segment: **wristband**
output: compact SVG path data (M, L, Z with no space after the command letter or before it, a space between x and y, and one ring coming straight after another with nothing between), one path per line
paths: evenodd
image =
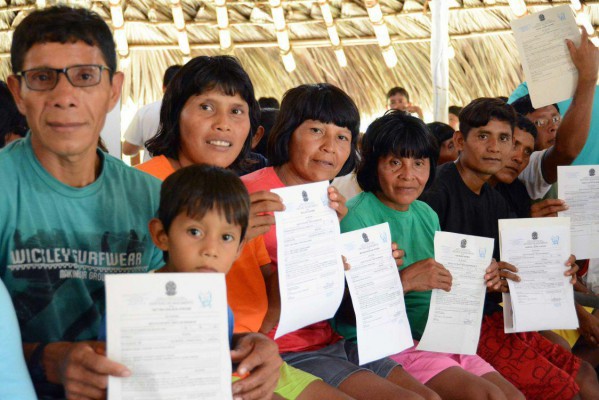
M27 367L31 376L32 380L35 382L45 382L46 380L45 372L42 361L44 353L45 348L48 343L39 343L38 345L31 354L27 363Z

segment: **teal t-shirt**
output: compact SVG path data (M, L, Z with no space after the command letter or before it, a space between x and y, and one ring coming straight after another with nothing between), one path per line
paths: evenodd
M578 156L571 165L590 165L599 164L599 86L595 88L595 92L592 111L590 128L588 137L584 147ZM508 103L512 103L519 98L530 93L529 92L526 82L523 82L517 87L508 99ZM557 103L561 114L563 116L569 107L572 101L571 97L570 99ZM558 198L556 197L546 197L549 198Z
M66 185L57 180L44 169L33 153L30 137L11 143L0 152L0 186L3 190L0 205L0 276L10 293L16 312L24 342L43 342L95 340L100 322L105 310L104 275L108 273L124 273L143 272L160 267L163 263L161 251L153 245L148 229L148 222L156 213L159 202L160 181L128 166L121 161L100 151L101 171L95 182L83 188L77 188Z
M347 201L348 213L341 222L341 232L347 232L387 222L390 228L392 240L398 244L399 248L405 251L402 270L415 262L434 257L434 233L441 230L438 217L431 207L425 203L417 200L411 204L408 211L403 212L392 209L381 203L373 193L364 192ZM405 295L406 309L410 323L413 339L420 340L427 322L430 303L431 291L411 292ZM356 327L336 320L335 327L339 333L350 340L356 340Z

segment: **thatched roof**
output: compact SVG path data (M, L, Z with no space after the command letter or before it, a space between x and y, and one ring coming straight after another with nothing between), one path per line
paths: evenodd
M426 0L379 0L398 60L397 65L390 70L385 64L365 7L371 0L328 0L349 66L341 68L334 53L318 1L298 0L281 0L293 53L297 67L292 73L286 71L281 60L269 1L226 1L233 47L227 51L220 50L215 1L180 0L192 56L203 55L230 54L239 58L254 82L257 96L274 96L280 98L286 90L298 84L312 82L330 82L346 90L355 100L367 119L383 110L386 90L394 86L403 86L410 92L412 100L420 104L425 111L432 109L430 58L431 14ZM456 56L450 60L450 104L465 104L474 98L482 96L508 95L523 78L517 50L508 22L515 17L507 0L445 0L450 2L450 40ZM123 101L133 100L136 104L145 104L160 97L162 72L170 65L182 62L182 54L178 44L178 32L173 22L172 0L111 0L122 6L128 49L128 56L120 61L126 76ZM27 13L36 8L36 2L31 0L0 0L0 80L10 72L8 55L12 30ZM67 3L90 7L101 15L111 26L111 5L108 0L72 0ZM533 0L526 2L531 12L555 5L570 4L563 0ZM582 1L594 27L599 21L599 1ZM38 0L38 3L55 4L52 0Z

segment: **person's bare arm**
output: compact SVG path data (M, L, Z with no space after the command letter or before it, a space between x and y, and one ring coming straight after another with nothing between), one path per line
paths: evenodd
M141 147L133 144L125 140L122 144L122 153L125 155L129 156L133 156L137 154L140 151Z
M599 49L589 41L587 32L583 29L581 44L578 48L570 41L566 41L572 60L578 71L578 79L576 89L571 103L557 131L554 145L549 148L542 162L543 175L549 184L557 182L557 166L570 165L582 150L588 137L592 113L594 95L596 88L599 65Z
M125 366L110 360L105 355L105 342L55 342L46 345L41 356L41 364L48 382L63 385L68 399L74 398L79 399L105 399L108 379L109 375L121 377L127 377L132 374ZM24 353L28 359L40 344L24 343Z

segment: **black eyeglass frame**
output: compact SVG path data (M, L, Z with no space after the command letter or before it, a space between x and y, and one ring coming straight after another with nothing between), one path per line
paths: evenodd
M30 90L37 91L48 91L52 90L57 86L61 72L66 78L71 85L75 87L90 87L95 86L100 84L103 71L107 70L111 79L114 71L107 66L95 64L82 64L80 65L75 65L63 68L58 68L42 67L21 71L16 73L17 76L23 78L27 86ZM69 76L68 71L74 68L80 68L82 67L96 67L100 69L99 78L97 82L87 85L80 85L74 84ZM37 71L51 71L56 72L56 78L53 86L48 88L42 89L37 89L31 86L28 78L27 77L27 73Z

